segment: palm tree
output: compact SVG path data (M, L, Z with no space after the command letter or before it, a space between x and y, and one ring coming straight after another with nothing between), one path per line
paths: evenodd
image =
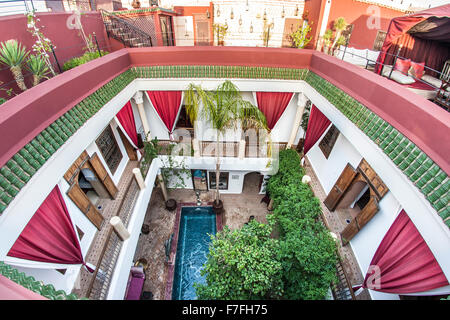
M342 33L346 28L348 24L347 23L343 17L339 17L334 23L334 29L336 30L336 34L331 48L334 49Z
M219 139L221 134L224 134L225 130L231 128L237 128L239 123L243 129L252 128L267 128L266 119L260 110L248 101L243 99L237 87L231 81L226 80L213 91L206 91L198 85L192 84L189 85L185 95L186 112L192 124L200 117L210 122L217 133L216 138L216 146L215 150L216 156L216 182L215 205L220 206L219 180L220 176ZM200 111L200 101L204 105Z
M0 54L0 62L8 66L14 77L19 88L24 91L27 90L21 68L28 54L25 47L21 46L16 40L12 39L1 43Z

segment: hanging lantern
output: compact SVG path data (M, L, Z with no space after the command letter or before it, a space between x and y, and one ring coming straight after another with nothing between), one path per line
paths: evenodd
M284 18L285 16L285 10L283 5L282 13L281 14L281 18Z
M299 10L298 5L296 5L296 7L294 15L297 16L298 16Z
M242 19L240 15L239 21L239 25L242 25Z
M246 0L246 11L249 11L249 4L248 0Z
M250 29L250 33L253 33L253 26L251 21Z
M266 10L264 8L263 20L266 20L267 18Z
M233 9L231 9L230 18L231 19L235 18L234 17L234 14Z
M209 20L210 17L210 14L208 9L206 12L206 16Z
M217 12L216 16L219 17L220 17L220 9L218 5Z

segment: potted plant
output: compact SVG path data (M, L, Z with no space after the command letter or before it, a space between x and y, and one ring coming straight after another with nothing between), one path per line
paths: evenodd
M327 29L325 33L322 38L323 40L323 52L327 54L329 54L330 47L332 43L333 32L331 29Z
M304 26L299 26L297 30L290 34L290 38L293 44L293 46L300 49L306 47L307 44L312 40L312 36L308 37L311 31L311 25L308 24Z
M213 26L217 37L219 47L224 45L224 39L227 33L228 27L228 25L216 24L214 24Z
M20 45L17 40L12 39L1 43L0 54L0 62L8 66L10 69L19 88L23 91L27 90L22 72L22 65L24 64L29 53L27 52L25 47Z
M33 86L35 86L39 83L42 78L49 78L45 76L49 71L49 70L44 60L39 57L34 55L30 55L25 66L25 67L29 72L33 74Z
M332 45L332 49L334 49L342 34L342 33L346 28L348 24L347 23L343 17L339 17L334 23L334 28L336 31L336 33L333 44ZM345 38L344 41L345 43Z

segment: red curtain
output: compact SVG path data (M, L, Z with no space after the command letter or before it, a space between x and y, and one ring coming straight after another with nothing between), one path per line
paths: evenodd
M49 263L64 264L83 264L91 273L93 270L87 266L83 258L80 245L66 206L58 186L56 186L51 192L38 209L28 223L10 250L8 256L29 260Z
M131 103L129 100L126 105L118 112L116 116L125 132L134 144L135 148L138 144L138 140L135 122Z
M445 286L449 284L439 265L431 251L413 223L403 209L386 234L379 246L371 262L371 265L364 281L363 287L382 292L401 294L422 292Z
M174 129L175 122L181 105L181 101L182 91L146 91L153 105L161 119L164 123L171 134Z
M275 125L283 113L290 101L294 93L288 92L256 92L257 102L258 108L262 111L266 118L269 129L272 130Z
M304 144L304 154L306 155L308 151L312 148L328 127L331 122L315 105L312 105L307 127L305 139Z

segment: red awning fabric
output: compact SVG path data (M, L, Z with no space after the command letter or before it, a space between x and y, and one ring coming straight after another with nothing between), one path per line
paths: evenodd
M35 261L50 263L65 264L71 265L76 264L83 264L91 273L93 270L87 266L83 258L80 245L68 211L61 193L57 185L55 186L28 223L12 247L7 255L12 257Z
M307 127L304 144L304 154L306 155L308 151L312 148L325 131L329 126L331 122L315 105L312 105Z
M257 104L258 108L262 111L266 118L268 127L271 131L285 110L290 101L293 96L293 92L256 92Z
M0 274L0 300L48 300L48 299L22 286L7 278Z
M400 37L404 36L410 29L425 20L436 17L439 18L446 17L450 17L450 4L446 5L440 6L404 16L393 18L389 25L386 37L377 61L378 63L375 70L379 74L383 68L381 64L385 62L387 54L391 48L399 42ZM419 61L417 61L422 63L423 57L416 57ZM421 51L423 55L428 54L422 50L416 49L415 51ZM438 68L434 64L433 68ZM396 54L396 52L391 52L392 54ZM402 42L409 41L406 39ZM411 49L413 44L410 43ZM401 55L407 58L408 56ZM406 38L410 37L408 34ZM420 42L419 38L417 42ZM428 63L427 66L431 66Z
M130 101L128 101L122 109L118 112L116 116L119 122L120 122L121 128L124 133L132 143L133 147L137 149L138 141L137 132L133 113L132 106Z
M367 274L362 287L382 292L400 294L423 292L449 285L449 283L442 270L431 251L417 229L404 210L402 210L384 237L377 250L372 260Z
M178 115L181 105L182 91L147 91L148 96L152 103L159 116L164 123L169 132L172 133L174 129L176 119Z

